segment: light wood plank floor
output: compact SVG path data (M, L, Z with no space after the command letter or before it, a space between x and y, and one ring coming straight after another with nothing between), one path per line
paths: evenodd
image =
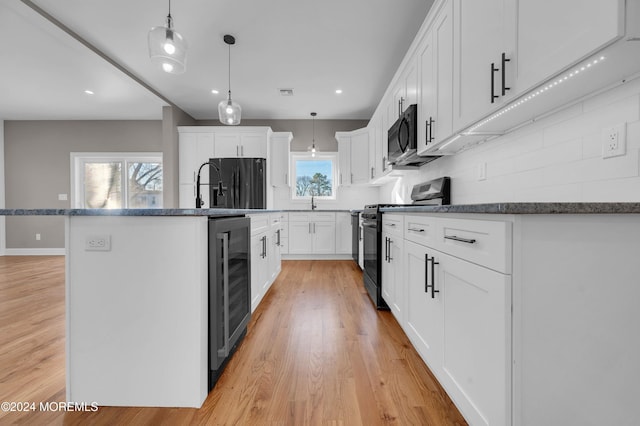
M409 425L462 425L466 423L417 354L391 314L374 310L363 287L361 272L352 261L283 261L283 271L251 319L247 336L201 409L100 407L97 412L0 412L0 424L63 424L67 425L160 424L297 425L369 425L386 424ZM64 325L64 257L0 257L0 401L32 402L65 401Z

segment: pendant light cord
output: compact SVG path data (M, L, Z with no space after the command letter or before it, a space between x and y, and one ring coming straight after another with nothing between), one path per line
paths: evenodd
M230 52L231 44L228 44L228 95L229 99L231 99L231 95L230 76L230 63L231 61L230 56Z
M170 30L173 27L172 22L172 18L170 10L171 10L171 0L168 0L169 10L168 8L167 22L167 26Z

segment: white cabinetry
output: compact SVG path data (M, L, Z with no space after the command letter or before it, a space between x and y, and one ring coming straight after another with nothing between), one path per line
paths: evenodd
M270 227L268 235L270 235L270 239L267 252L269 268L269 273L270 277L268 286L265 289L265 293L281 271L282 247L281 215L280 213L274 213L269 215L270 223Z
M235 127L230 129L225 127L224 130L218 130L215 135L215 157L220 158L235 158L239 157L256 158L267 158L268 142L271 132L266 132L262 130L255 131L251 129L246 128L238 130Z
M196 177L199 167L205 162L214 157L214 133L206 132L204 133L181 133L179 140L179 157L178 161L179 167L179 206L183 208L194 208L196 196ZM209 178L209 169L206 165L201 172L201 182L208 182ZM209 206L209 191L203 191L202 196L206 206Z
M445 2L435 18L431 29L420 43L417 52L420 78L418 92L418 136L417 151L419 155L425 152L428 146L449 136L453 128L453 15L452 0Z
M404 254L403 225L403 215L384 214L383 217L382 232L383 252L384 256L382 266L382 278L381 283L382 295L400 325L404 324L405 318L406 295L403 272Z
M511 280L510 269L511 239L510 222L440 218L424 216L407 216L404 223L406 280L408 296L405 330L423 358L467 420L472 424L501 425L509 423L511 416Z
M282 234L280 230L282 213L274 213L272 214L255 214L249 215L251 222L251 306L252 312L256 309L262 299L270 287L281 271L281 250Z
M351 254L352 244L352 231L351 216L350 212L336 212L336 224L335 231L336 235L335 239L336 243L335 254Z
M372 177L373 173L369 163L370 158L369 149L369 128L365 128L347 132L336 132L335 136L338 143L339 165L339 184L347 186L353 184L361 184L368 183Z
M281 187L288 187L290 184L289 178L290 166L290 146L293 136L291 132L273 132L271 138L271 150L269 159L270 161L267 165L270 174L272 186Z
M593 0L586 3L582 0L517 0L510 3L509 17L516 23L508 29L515 28L515 34L509 34L514 41L517 55L514 66L516 83L519 92L529 89L568 66L577 62L598 51L623 35L624 26L623 22L625 1L619 0Z
M252 312L256 309L265 293L265 288L267 288L271 278L269 271L268 246L270 238L269 233L270 224L269 223L269 216L265 214L251 215L251 239L250 243L251 247L251 308Z
M336 244L335 233L336 221L336 217L334 212L289 212L289 254L335 254Z

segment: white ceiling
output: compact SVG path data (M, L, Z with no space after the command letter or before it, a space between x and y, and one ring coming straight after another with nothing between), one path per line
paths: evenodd
M175 28L189 44L186 74L167 74L155 68L148 58L147 33L151 27L165 24L169 1L147 0L1 0L0 5L0 37L3 41L0 57L0 119L13 120L40 119L161 119L161 106L173 103L197 119L217 119L217 102L226 97L228 72L228 48L222 39L224 34L234 34L237 43L231 47L231 86L233 99L242 106L244 119L308 119L310 111L317 111L319 119L369 119L434 0L247 0L243 1L173 0L170 6ZM59 21L156 92L150 90L36 12L25 3L33 3ZM294 97L282 97L279 88L293 88ZM95 93L91 96L84 93L87 88ZM340 96L335 93L337 88L344 90ZM210 93L214 88L221 92L217 95Z

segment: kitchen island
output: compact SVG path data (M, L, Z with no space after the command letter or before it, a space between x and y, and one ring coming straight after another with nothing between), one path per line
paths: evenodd
M169 209L120 210L48 209L26 210L0 210L1 215L64 215L66 223L65 251L66 255L66 401L96 403L101 406L201 407L208 393L208 219L245 215L243 210L202 209L197 210Z

